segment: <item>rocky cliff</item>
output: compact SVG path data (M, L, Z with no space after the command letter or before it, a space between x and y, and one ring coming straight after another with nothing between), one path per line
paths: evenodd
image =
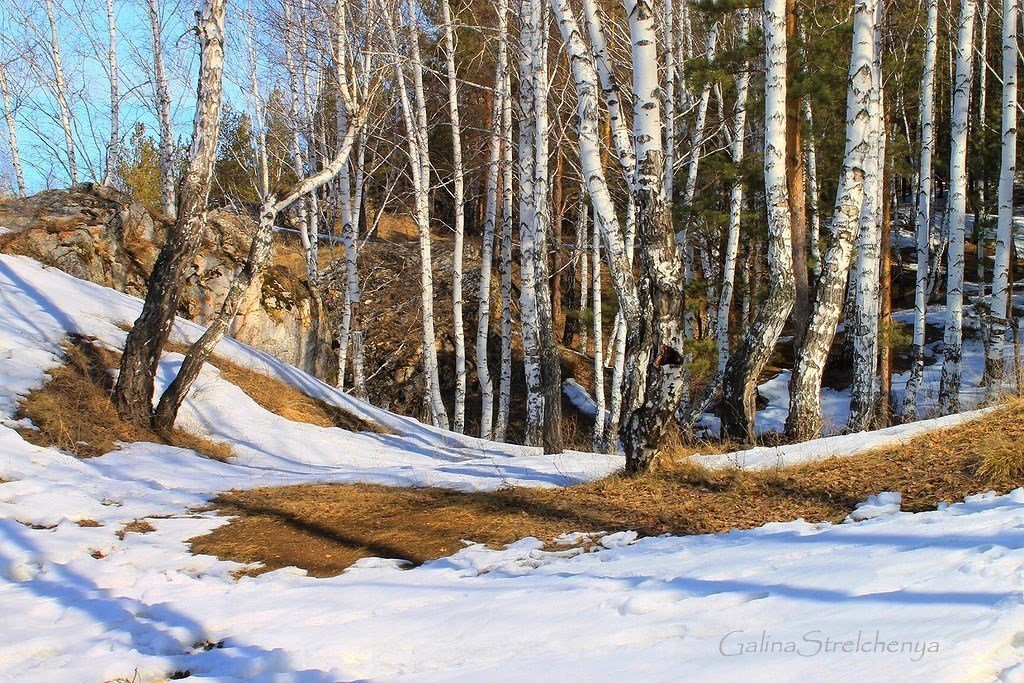
M140 297L145 294L145 283L169 225L124 194L113 189L86 183L66 190L45 191L28 198L0 201L0 251L28 256L78 277ZM302 273L281 264L272 266L243 303L232 330L232 336L331 382L336 377L336 355L332 348L331 326L326 320L323 308L311 294ZM216 312L231 279L245 260L254 226L248 217L225 211L211 212L200 252L186 274L186 286L179 314L202 324Z

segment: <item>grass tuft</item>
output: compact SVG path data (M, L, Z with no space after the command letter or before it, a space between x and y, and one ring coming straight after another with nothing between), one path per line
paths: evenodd
M110 370L119 366L119 354L104 348L84 337L73 336L64 349L64 364L50 372L50 380L40 389L29 394L19 407L18 418L28 418L37 429L19 429L23 438L36 445L54 447L80 458L96 457L117 449L123 444L134 442L152 442L190 449L212 459L226 461L232 454L230 447L177 429L161 433L132 425L119 417L110 399L113 381Z

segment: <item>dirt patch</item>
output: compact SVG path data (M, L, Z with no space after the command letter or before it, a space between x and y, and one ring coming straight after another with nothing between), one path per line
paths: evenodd
M885 490L903 494L903 510L922 511L989 489L1005 492L1024 483L1024 403L1016 402L980 420L919 438L907 446L882 449L865 454L765 472L707 470L682 460L661 471L636 478L617 476L567 489L514 489L480 493L357 485L302 485L226 493L215 501L221 514L236 516L230 523L191 541L193 551L242 562L262 562L266 570L298 565L317 577L335 575L360 558L373 556L403 559L415 564L456 552L464 539L498 547L529 535L548 541L566 532L637 530L642 535L715 533L801 518L811 521L841 521L860 501Z
M18 418L28 418L38 429L20 428L19 433L29 442L40 446L55 447L81 458L95 457L117 449L121 443L152 442L190 449L212 459L226 461L232 454L230 447L176 429L161 433L132 425L120 419L110 400L112 385L111 369L119 366L119 354L101 347L86 338L74 336L65 347L64 364L49 373L50 379L43 388L29 394L19 407Z

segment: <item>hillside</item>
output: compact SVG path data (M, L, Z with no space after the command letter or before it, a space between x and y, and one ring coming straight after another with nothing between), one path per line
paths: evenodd
M424 680L586 677L626 671L650 680L680 680L679 661L690 662L702 678L749 676L750 657L756 657L759 678L874 676L945 679L953 670L969 677L1013 676L1023 615L1018 573L1023 561L1024 492L977 495L931 512L899 512L900 498L887 494L859 507L848 522L789 520L798 508L777 508L779 523L716 535L640 537L635 531L608 533L598 508L568 515L553 544L529 537L492 548L472 543L408 571L396 559L364 559L334 578L314 578L293 567L249 576L256 567L189 551L188 540L228 526L207 503L227 490L345 482L431 486L499 495L513 485L530 515L540 514L543 500L525 492L602 479L622 466L619 457L567 452L556 456L444 433L353 399L298 370L235 341L223 342L217 357L278 379L373 426L377 432L358 432L291 421L264 408L209 366L182 411L179 428L231 449L223 463L171 445L129 442L104 455L84 459L28 442L20 435L33 426L16 417L23 402L66 362L69 334L115 352L139 301L19 257L0 256L0 451L0 584L0 606L20 618L5 621L0 656L4 671L23 680L161 680L165 678L326 681L375 678ZM754 480L697 475L740 504L723 522L748 509L741 501L766 494ZM858 445L802 444L803 459L818 459L845 448L850 466L869 456L853 455L895 436L858 435ZM975 415L967 434L992 434L1003 424L1012 443L1016 414ZM929 500L907 490L906 506L923 511L961 486ZM741 457L727 454L705 457L705 465L728 471ZM179 319L172 339L183 344L200 329ZM796 658L757 650L763 647L798 647L809 656ZM594 484L594 493L611 504L615 478ZM969 459L963 486L987 486ZM348 535L343 520L328 528L337 544ZM927 435L893 452L930 448ZM162 378L181 358L169 352L162 363ZM902 483L882 478L859 493ZM940 455L930 467L947 472L950 460ZM472 541L473 513L460 516ZM801 475L776 469L776 482ZM951 423L918 423L918 432ZM401 557L378 545L377 557ZM857 653L842 650L846 641L859 643ZM656 493L650 499L669 506L672 500ZM862 462L877 473L879 460ZM668 487L689 486L668 477Z

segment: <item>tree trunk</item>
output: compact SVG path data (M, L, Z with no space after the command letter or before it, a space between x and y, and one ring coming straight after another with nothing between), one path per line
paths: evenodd
M49 47L54 73L54 87L53 91L58 104L60 124L64 135L69 177L72 184L77 184L79 180L75 148L73 116L71 110L68 97L68 89L62 59L61 45L52 0L44 0L44 7L48 22L50 35Z
M595 414L595 420L592 449L596 452L603 452L607 450L606 435L604 375L602 313L600 220L595 213L592 242L592 262L593 280L592 291L593 295L592 306L594 312L593 321L594 352L593 365L595 375L594 384Z
M497 228L501 155L503 146L509 143L502 138L502 116L505 94L502 85L508 66L507 43L507 24L508 0L501 0L497 9L498 21L498 51L495 75L495 94L492 104L491 131L489 142L489 157L486 178L486 193L484 223L481 251L481 268L478 295L478 310L476 347L477 375L481 390L481 407L480 438L491 439L494 408L494 384L491 378L488 360L488 339L490 326L492 266L494 259L494 239Z
M998 221L995 248L990 312L991 320L991 330L986 361L986 376L993 387L998 391L1005 374L1005 362L1004 357L1007 332L1007 310L1011 306L1009 270L1010 252L1013 247L1013 195L1016 166L1017 124L1017 103L1019 3L1015 0L1004 0L1002 24L1002 83L1001 160L998 193Z
M120 134L119 127L120 109L119 76L117 57L117 36L114 6L114 0L106 0L106 5L108 25L108 73L110 89L110 110L111 122L110 135L107 147L107 154L103 184L112 185L118 163L120 148Z
M857 0L854 6L854 24L847 104L845 151L831 226L829 243L822 261L822 271L817 283L810 319L797 355L790 384L790 408L786 423L786 435L795 440L804 440L819 435L823 426L820 395L823 371L834 336L844 301L852 247L864 194L867 140L870 118L869 107L874 87L872 69L877 0Z
M639 279L640 309L646 312L637 330L628 340L625 379L625 419L620 436L626 453L628 472L636 473L649 467L662 444L668 427L685 387L686 354L683 315L684 274L677 251L671 217L664 186L664 155L662 137L662 90L658 78L658 59L655 6L648 0L625 0L629 23L633 64L634 140L637 165L633 192L640 257Z
M771 274L768 294L752 326L730 358L723 377L722 436L751 442L755 439L756 393L757 381L774 348L791 311L795 294L790 233L790 212L786 179L786 152L787 52L785 0L764 0L764 26L766 58L764 159L765 195L768 213L768 261Z
M174 143L170 111L171 97L163 60L163 49L162 30L159 11L159 0L148 0L148 14L153 44L153 70L157 117L159 124L159 156L161 200L164 217L170 220L175 220L177 212L175 197L174 164Z
M949 243L947 249L947 315L943 345L943 362L939 393L939 406L943 413L959 412L960 406L964 265L964 252L967 190L967 140L969 124L969 105L973 71L973 33L977 0L962 0L958 34L954 101L951 121L950 178L947 217Z
M329 183L348 162L357 134L365 122L367 109L364 108L349 125L336 155L326 167L315 175L302 179L279 201L272 195L264 199L256 232L252 240L246 262L231 283L218 313L198 340L190 347L176 376L160 398L153 421L156 430L168 430L172 428L181 405L205 363L229 329L247 292L262 275L271 260L274 229L277 216L290 205Z
M142 313L128 334L112 399L119 414L126 421L142 426L150 425L155 373L164 346L173 326L186 270L198 251L206 218L206 208L217 150L222 98L222 77L224 61L224 30L225 0L205 0L197 28L200 44L200 58L197 101L193 137L186 171L182 182L176 220L157 259L147 284L147 293Z
M926 324L926 314L929 291L929 274L931 266L931 209L933 189L932 170L932 159L935 142L935 117L934 112L938 22L938 0L928 0L925 40L926 44L920 105L921 116L920 131L921 144L915 218L916 234L916 254L917 268L915 280L915 310L910 372L905 389L902 406L902 419L907 422L916 419L916 401L923 374Z
M885 164L884 92L882 87L881 18L880 13L875 26L875 42L872 69L874 83L870 107L871 127L867 165L864 183L864 196L861 208L857 256L857 277L855 283L855 300L852 317L853 325L847 328L852 339L854 379L851 389L851 401L848 431L854 432L870 429L876 413L878 388L877 375L879 320L881 221L884 164Z
M21 162L20 152L14 115L13 106L6 75L6 66L0 63L0 103L3 107L6 125L8 130L8 145L11 151L11 159L17 182L18 196L26 197L26 187Z
M502 228L499 261L501 284L501 339L499 377L498 412L495 423L495 440L504 441L509 421L512 372L512 353L511 346L513 330L512 285L513 177L511 69L506 69L502 83L502 104L501 137L504 142L501 159L502 195Z
M466 356L463 314L463 260L465 225L465 187L461 135L461 121L458 94L458 82L455 63L455 28L449 0L442 0L442 18L444 25L444 38L448 92L448 101L453 149L453 195L455 210L454 224L453 295L453 331L455 342L455 372L456 378L453 430L463 434L465 427L466 375Z
M797 335L795 342L799 347L799 336L806 327L809 314L808 238L806 200L806 174L801 129L801 106L804 98L790 89L787 95L786 110L786 171L792 240L792 254L795 289L795 298L792 313L793 324ZM787 78L790 83L794 82L799 68L796 56L799 19L796 0L786 0L786 26L787 40L790 44L790 56L787 60Z

